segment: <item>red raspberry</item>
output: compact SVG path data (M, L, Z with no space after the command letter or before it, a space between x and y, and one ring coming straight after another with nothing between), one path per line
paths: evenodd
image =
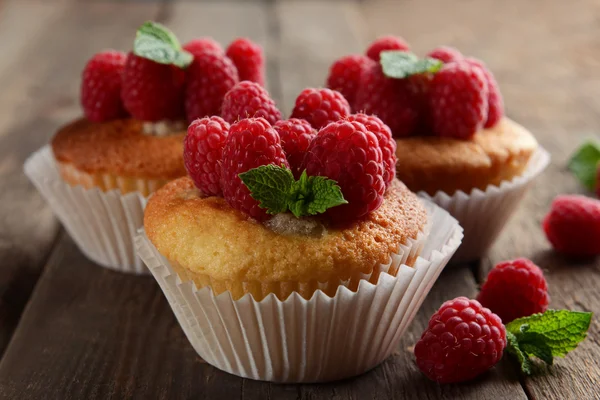
M352 107L354 103L359 86L362 72L376 62L367 57L362 55L348 55L337 60L333 63L330 69L326 84L328 88L340 92Z
M258 83L259 85L264 86L265 74L264 57L262 47L259 45L246 38L238 38L227 47L227 55L233 62L237 68L239 75L241 81L246 80Z
M397 148L396 142L392 137L391 131L388 126L383 123L377 116L370 116L363 114L353 114L346 119L349 121L354 121L362 123L368 130L375 134L378 140L379 145L382 151L382 157L384 168L383 178L387 188L396 176L396 146Z
M127 59L123 75L123 81L121 95L126 109L134 118L144 121L175 120L181 119L184 115L184 95L185 71L173 65L160 64L150 60L129 53Z
M380 65L376 63L364 71L361 80L361 84L357 94L354 109L359 112L376 115L389 127L395 137L406 137L413 133L416 128L420 111L419 100L411 86L410 80L389 78L384 75Z
M187 76L185 100L186 115L189 122L202 117L221 114L221 108L225 94L239 82L236 68L231 61L221 53L217 53L213 51L207 51L196 54L193 62L187 69Z
M221 186L225 200L234 208L243 212L258 220L264 220L268 218L268 214L259 207L259 203L251 197L250 192L240 179L239 174L260 166L270 164L289 167L277 133L264 118L243 119L232 125L223 152L221 175Z
M199 54L203 53L207 51L212 51L223 54L224 50L218 42L213 39L209 37L205 37L192 40L183 46L183 49L191 53L195 56Z
M197 187L205 194L211 196L217 196L222 195L220 184L222 154L230 128L229 124L221 118L217 116L204 118L195 120L189 126L187 130L187 134L184 140L184 163L187 171Z
M487 118L488 106L487 100L488 96L488 90L485 77L479 68L474 67L465 62L445 64L434 76L429 87L429 109L433 131L439 136L460 139L469 139L482 128Z
M113 50L108 50L96 54L89 60L85 67L82 75L81 90L81 102L85 115L90 121L99 122L123 117L127 115L120 97L122 73L124 68L126 57L124 53Z
M278 109L266 90L257 83L243 80L226 93L223 101L221 114L224 119L230 123L236 122L240 119L249 118L264 118L272 125L281 119L281 113Z
M561 195L556 197L552 203L550 212L546 216L543 222L543 228L549 241L556 250L563 253L580 256L589 256L600 255L600 200L594 199L579 195Z
M295 104L291 117L304 119L308 121L315 129L319 129L330 123L341 119L350 114L350 107L348 102L341 93L330 89L323 89L308 88L303 90L297 98Z
M488 86L488 112L487 119L484 125L485 128L490 128L496 125L504 115L504 107L503 98L496 80L492 73L481 60L471 58L464 60L471 65L480 68L484 75Z
M302 173L303 161L307 150L311 141L316 134L316 132L306 120L301 119L291 118L291 119L279 121L273 126L281 138L281 144L294 175L298 179Z
M417 366L427 377L439 383L453 383L467 381L472 379L494 366L501 359L506 343L506 330L499 317L483 306L476 300L470 300L465 297L459 297L455 299L445 302L431 318L428 326L415 346L414 350Z
M331 123L321 129L311 143L306 153L305 164L308 176L325 176L336 181L348 203L328 210L327 214L335 222L348 222L359 218L377 209L382 203L385 190L385 184L383 178L384 171L382 159L382 153L376 136L361 123L342 120Z
M460 51L452 47L446 46L441 46L436 48L426 55L428 57L437 59L445 63L449 63L455 61L463 60L463 56Z
M366 52L366 55L371 59L379 62L380 58L380 53L383 51L393 50L408 51L410 48L407 42L403 38L389 35L390 36L386 36L380 37L371 43Z
M505 324L517 318L544 312L548 307L549 300L547 284L541 269L528 259L524 258L519 258L515 260L499 263L489 273L486 281L483 285L477 299L483 306L488 308L500 317Z

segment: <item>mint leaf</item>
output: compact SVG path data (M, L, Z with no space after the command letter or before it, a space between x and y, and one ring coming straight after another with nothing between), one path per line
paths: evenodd
M147 20L137 31L133 47L133 53L138 56L154 61L161 64L171 64L183 68L189 66L193 60L193 55L187 51L183 50L176 36L167 28L161 24Z
M553 357L563 357L570 351L576 348L579 343L586 338L591 321L592 313L563 310L548 310L542 314L536 314L514 320L506 325L508 343L507 350L516 356L521 365L522 371L529 374L531 370L531 365L526 365L522 358L536 357L550 365L553 363Z
M294 178L292 173L289 169L272 165L263 165L238 175L242 181L249 189L253 198L259 202L259 207L266 209L267 214L274 214L286 212L288 208L289 197L294 183Z
M305 170L301 175L300 179L294 183L292 190L292 195L289 204L290 211L297 217L316 214L323 213L328 209L343 204L347 204L347 202L343 197L340 187L334 181L322 176L314 176L308 177Z
M330 208L347 203L343 196L340 188L334 180L319 176L308 177L305 170L297 182L294 178L292 172L287 168L274 165L264 165L239 174L239 177L248 188L253 198L259 202L259 207L266 209L268 214L276 214L291 211L296 217L309 216L324 212Z
M384 51L380 53L380 62L384 73L387 77L399 79L403 79L415 74L428 73L436 73L444 64L439 60L427 57L425 58L419 59L414 53L402 51Z
M596 175L600 166L600 143L594 141L590 141L583 144L575 153L569 161L568 167L583 185L590 190L593 190L596 184Z

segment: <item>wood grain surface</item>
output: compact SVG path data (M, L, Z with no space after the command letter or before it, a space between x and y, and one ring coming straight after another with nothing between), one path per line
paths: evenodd
M9 0L0 2L0 42L4 51L0 61L0 225L0 355L0 399L196 399L600 399L600 328L595 318L586 343L550 368L531 378L520 376L509 358L478 379L462 385L438 385L426 379L416 368L412 349L435 309L445 300L461 295L474 296L486 273L496 262L520 256L531 258L545 270L554 307L600 312L600 259L573 261L552 253L539 224L555 194L582 190L565 169L566 160L580 141L600 132L600 2L581 0L575 5L561 0L518 1L468 0L453 3L441 0L419 1L270 0L242 1L79 1ZM553 157L552 164L535 184L489 254L481 263L448 267L437 282L393 356L372 371L354 379L321 385L278 385L242 379L220 371L203 362L189 344L153 278L122 275L97 266L85 258L59 226L48 207L22 173L22 164L29 154L49 141L57 127L80 114L78 99L79 76L87 58L102 48L130 49L136 27L149 18L169 25L183 41L200 36L212 36L225 45L237 36L247 36L264 46L268 59L268 88L285 115L289 114L298 93L306 86L322 86L332 60L349 53L360 53L375 36L391 33L404 36L420 55L440 44L454 45L467 54L484 59L495 73L504 94L508 115L530 128Z

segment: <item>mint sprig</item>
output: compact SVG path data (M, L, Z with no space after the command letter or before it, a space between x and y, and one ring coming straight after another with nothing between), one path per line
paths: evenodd
M380 62L384 74L388 77L398 79L403 79L415 74L430 73L434 73L440 70L443 65L443 63L439 60L427 57L419 59L414 53L403 51L384 51L380 53Z
M137 31L133 47L133 53L138 56L148 59L161 64L170 64L182 68L189 66L193 60L193 55L182 49L181 45L173 32L161 24L147 20Z
M505 326L507 333L507 351L516 357L523 372L530 375L532 371L532 364L531 357L536 357L549 365L553 364L554 357L563 357L570 351L576 348L579 343L586 338L591 321L592 313L563 310L548 310L542 314L536 314L514 320Z
M597 174L600 167L600 143L596 141L588 141L579 148L572 157L569 162L568 167L583 185L590 190L593 190L597 181Z
M259 207L266 209L267 214L274 214L283 213L289 210L295 217L310 216L325 212L327 209L347 203L336 181L320 176L307 176L306 171L303 172L299 180L295 180L291 170L282 166L270 165L264 165L239 174L240 178L250 191L252 197L259 202Z

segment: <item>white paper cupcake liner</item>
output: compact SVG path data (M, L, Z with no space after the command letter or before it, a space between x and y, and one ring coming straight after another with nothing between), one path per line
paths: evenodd
M59 173L51 148L47 145L30 156L25 163L24 170L26 174L51 207L53 211L82 252L90 259L102 266L122 272L137 274L147 274L148 270L135 252L134 239L138 229L143 225L143 211L147 200L139 193L134 192L123 195L117 190L104 192L97 188L85 189L80 186L71 186L63 181Z
M464 230L464 238L462 244L452 259L452 263L472 261L482 257L489 249L518 205L535 178L547 167L550 161L550 156L548 152L540 147L533 155L526 169L523 174L509 181L502 182L499 186L489 185L485 191L474 189L468 194L462 191L458 191L452 196L440 191L431 196L424 192L419 192L418 195L435 203L446 210L457 219Z
M259 302L249 295L234 301L228 291L216 296L209 287L197 289L191 281L182 282L167 260L159 253L142 231L136 239L138 252L160 285L187 337L198 354L207 362L220 369L242 377L275 382L318 382L342 379L364 373L379 364L391 354L440 273L459 245L462 237L462 229L448 213L431 203L426 202L431 231L414 266L400 265L396 277L382 272L376 285L363 279L355 292L342 285L331 298L318 289L308 301L295 292L282 302L272 293Z

